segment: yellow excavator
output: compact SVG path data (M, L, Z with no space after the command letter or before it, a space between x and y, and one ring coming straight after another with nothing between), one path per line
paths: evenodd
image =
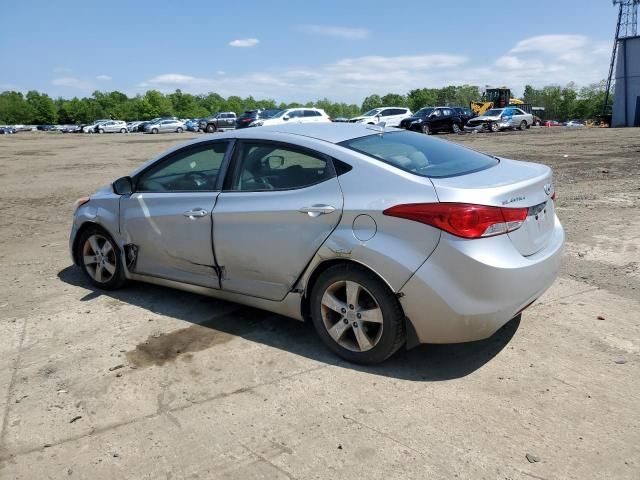
M479 101L470 101L470 107L474 114L478 116L483 115L488 110L492 108L502 108L511 105L517 105L521 108L531 114L531 109L526 108L527 105L521 100L516 98L512 98L510 89L506 87L501 87L499 88L490 88L485 91L481 100Z

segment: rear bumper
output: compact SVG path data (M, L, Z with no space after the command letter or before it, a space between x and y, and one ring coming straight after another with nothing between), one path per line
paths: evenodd
M523 257L515 248L507 235L475 240L465 240L443 233L439 245L428 259L402 288L400 301L407 317L412 324L420 343L455 343L479 340L489 337L549 288L558 275L565 232L556 216L553 234L546 248L530 257Z

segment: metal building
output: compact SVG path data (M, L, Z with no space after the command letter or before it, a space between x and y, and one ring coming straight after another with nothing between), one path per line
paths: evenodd
M615 82L615 95L613 107L612 127L621 127L640 126L640 36L633 36L619 39L617 52Z

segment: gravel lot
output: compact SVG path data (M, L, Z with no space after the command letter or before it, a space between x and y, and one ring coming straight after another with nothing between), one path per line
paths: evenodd
M424 346L399 354L381 366L364 368L342 362L324 349L310 326L255 309L139 283L112 294L93 290L71 264L66 246L73 201L191 135L74 135L27 133L0 137L0 403L0 474L1 479L90 478L176 479L187 478L288 479L335 478L639 479L640 471L640 129L557 129L451 136L445 138L494 154L545 163L555 168L558 213L569 235L560 279L524 316L486 341L462 345Z

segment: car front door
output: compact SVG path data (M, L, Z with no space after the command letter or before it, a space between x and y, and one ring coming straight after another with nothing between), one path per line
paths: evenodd
M225 182L225 188L218 198L213 216L216 259L222 271L222 289L271 300L282 300L290 290L308 263L339 222L343 205L342 193L330 158L289 144L243 140L236 145L232 173Z
M136 273L215 288L220 287L212 244L212 212L219 194L218 174L229 146L230 141L215 141L188 146L161 159L135 177L135 191L130 196L120 198L120 228L127 244L132 245L135 259L129 269Z

